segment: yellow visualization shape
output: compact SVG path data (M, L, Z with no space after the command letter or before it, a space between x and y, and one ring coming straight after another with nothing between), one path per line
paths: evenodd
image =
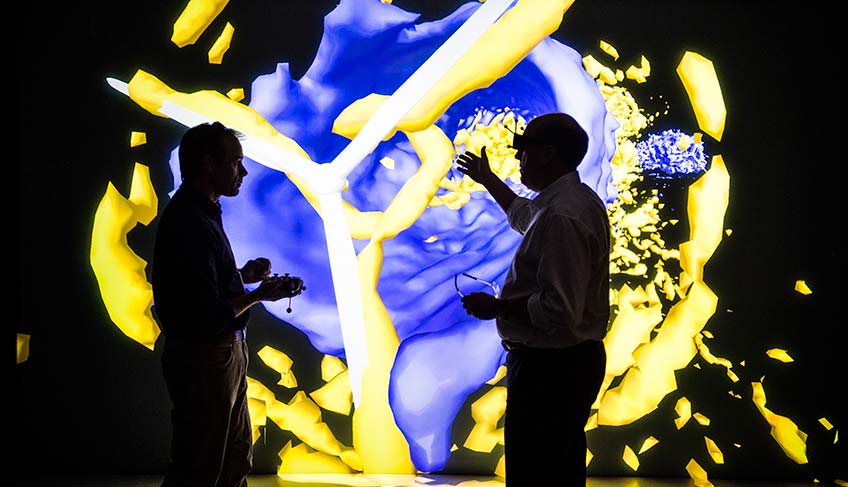
M611 56L615 60L619 59L619 54L615 48L615 47L601 39L600 43L600 47L602 51Z
M383 241L390 239L411 226L427 208L452 163L453 148L450 141L438 127L431 126L425 130L407 135L422 165L403 185L378 219L372 231L371 240L359 254L360 287L362 291L368 363L363 370L362 387L362 398L353 414L353 442L364 463L366 473L395 474L413 473L415 469L410 457L408 444L395 422L388 400L388 388L391 371L400 342L396 330L377 290L383 259Z
M617 84L618 80L614 71L600 62L591 55L588 55L583 58L584 69L594 78L599 79L608 85L613 85Z
M230 46L234 32L234 28L228 21L219 36L213 44L208 53L208 60L210 64L222 64L223 57L228 50Z
M597 428L598 424L598 421L597 414L595 411L589 418L584 428L584 431L589 431Z
M152 286L148 283L145 271L147 262L134 253L127 242L127 234L139 223L147 225L155 218L158 208L158 199L151 182L148 167L141 164L135 163L129 199L123 197L110 181L95 213L91 241L90 262L98 283L101 295L110 318L125 335L152 350L160 331L152 315L151 308L153 301Z
M704 426L708 426L711 422L710 419L701 413L697 412L692 415L692 416L698 423Z
M688 421L691 417L691 404L689 400L685 397L681 397L677 402L674 409L678 416L674 421L677 429L681 429Z
M724 217L729 199L729 175L723 159L719 154L712 158L710 170L703 175L694 183L690 185L689 192L687 210L690 223L690 240L680 245L680 264L686 276L681 276L681 287L685 288L687 284L686 280L703 281L703 268L707 261L715 251L723 237Z
M18 364L28 360L29 352L30 334L22 334L18 333L16 341L17 341L17 354L16 363Z
M505 468L505 455L501 455L501 456L496 466L494 473L497 477L505 478L506 469ZM587 458L587 466L589 460ZM588 449L587 452L588 455Z
M261 436L261 429L266 426L267 422L266 403L263 401L252 397L248 399L248 407L252 431L252 442L256 443Z
M655 326L662 321L662 304L654 303L647 307L634 308L649 300L647 294L639 286L635 292L625 284L619 292L617 300L618 306L618 312L605 338L604 343L608 358L605 372L605 376L594 407L599 407L599 402L614 379L623 374L637 362L632 353L640 346L650 342L650 335ZM642 300L640 294L644 296Z
M272 144L284 150L308 159L308 154L293 140L280 133L256 111L248 106L236 102L215 91L206 90L188 94L175 91L154 76L142 70L138 70L128 84L128 91L132 100L146 110L155 115L164 117L158 110L166 100L212 119L220 121L225 125L241 132ZM370 239L371 231L379 216L379 212L360 212L348 203L343 201L345 214L353 239ZM297 177L287 174L313 208L320 214L320 206L318 197L307 182Z
M807 295L812 294L812 290L809 287L804 280L797 280L795 284L794 290L804 295Z
M335 438L326 423L322 421L320 408L301 391L298 391L288 404L278 401L273 392L257 380L248 377L248 398L255 401L249 401L251 421L258 421L264 424L265 418L269 419L282 429L290 431L298 438L311 448L339 458L346 465L356 471L362 471L362 463L357 453L351 448L345 446ZM264 403L264 408L257 408L257 401Z
M633 450L629 446L625 445L622 457L624 461L633 471L637 471L639 467L639 461L637 456Z
M793 362L794 360L788 353L786 350L781 349L777 348L773 348L766 351L766 355L771 358L785 363Z
M798 464L805 464L809 462L806 455L806 434L798 428L796 424L789 418L776 414L766 407L766 395L762 382L752 382L753 394L753 401L762 415L771 427L771 435L775 440L787 456Z
M395 129L407 132L416 132L431 126L455 102L470 92L487 87L511 71L533 48L559 28L564 15L574 0L522 0L500 17L458 60L397 125ZM342 112L336 122L363 126L367 118L354 122L347 119L355 113L373 113L387 100L389 96L373 94L357 101ZM356 109L359 104L372 104L375 108L362 111ZM334 125L333 132L344 135ZM387 134L385 140L394 136L392 132Z
M174 44L181 48L195 43L205 30L221 12L227 4L229 0L190 0L174 24L171 40Z
M716 464L724 464L724 459L723 454L720 449L714 441L709 438L705 436L704 438L708 452L710 456Z
M226 96L233 101L238 102L245 98L244 90L241 88L233 88L226 93Z
M338 374L323 386L310 394L313 400L322 408L344 415L349 415L353 401L349 375L346 370Z
M351 468L336 457L322 452L311 449L306 444L302 443L293 447L290 440L278 454L282 464L278 467L277 475L282 476L289 474L349 474L354 472Z
M471 405L471 414L475 424L463 446L468 449L478 452L490 453L497 444L503 444L504 440L503 428L498 428L497 423L504 416L506 405L506 387L494 387Z
M505 377L507 370L505 365L500 365L494 377L485 383L489 385L494 385L501 381Z
M824 417L818 419L818 421L824 426L826 430L830 431L833 427L833 425Z
M619 425L628 424L655 410L662 399L677 387L674 372L687 366L696 353L693 337L701 330L714 311L717 303L717 296L702 283L698 282L692 284L686 296L670 309L656 336L650 343L639 346L633 354L635 365L630 367L619 385L605 393L600 401L599 425Z
M146 144L146 133L142 132L132 131L130 138L130 147L135 147Z
M641 84L647 81L647 77L649 77L651 72L650 63L643 55L641 58L640 66L638 67L631 65L626 71L626 78L634 80Z
M720 141L724 130L726 118L726 110L719 82L712 61L695 52L687 51L684 55L677 69L677 73L681 80L687 93L695 113L698 124L701 129L718 141Z
M726 371L727 376L731 379L734 383L739 381L739 379L737 375L730 369L728 368Z
M465 147L463 151L479 155L485 146L490 168L501 180L511 179L515 182L520 182L520 172L514 149L511 148L512 138L512 131L517 130L520 134L524 129L514 127L522 127L526 125L524 118L507 109L497 114L487 125L479 124L480 112L476 117L469 128L459 130L453 141L455 148ZM459 209L470 200L470 193L484 191L484 187L466 175L459 180L454 180L443 177L439 184L439 188L446 189L447 193L434 197L430 203L431 207L444 205L451 209Z
M297 380L291 368L294 362L283 352L266 345L257 354L269 368L281 374L281 379L276 383L287 388L292 388L297 387Z
M338 375L347 370L346 366L340 358L330 355L325 354L322 359L321 364L321 376L323 381L328 382Z
M691 459L686 466L686 470L696 487L713 487L713 484L708 479L707 472L693 459Z
M594 455L591 452L587 447L586 462L586 467L588 467Z
M713 355L710 351L708 346L704 343L701 334L695 336L695 342L698 349L699 353L704 360L711 364L720 365L728 369L732 368L732 363L730 360Z
M648 450L660 442L653 436L649 436L649 437L645 439L641 447L640 446L639 454L641 454Z

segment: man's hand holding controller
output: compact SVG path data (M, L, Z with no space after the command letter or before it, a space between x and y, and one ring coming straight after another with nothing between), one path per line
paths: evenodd
M264 279L260 285L256 290L261 300L266 301L276 301L282 298L288 298L296 296L302 293L306 288L303 284L303 280L299 277L291 276L287 273L282 276L275 274Z

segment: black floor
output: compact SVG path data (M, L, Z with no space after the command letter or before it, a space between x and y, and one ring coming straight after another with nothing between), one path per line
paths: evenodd
M396 477L388 476L366 477L361 475L351 476L303 476L284 479L273 475L258 475L249 477L249 487L389 487L503 487L503 480L493 477L421 475L413 478L408 476ZM70 476L60 477L32 477L20 479L16 486L60 487L159 487L162 476L92 476L80 477ZM697 485L689 478L671 479L637 478L590 478L587 483L587 487L691 487ZM709 481L716 487L803 487L824 485L811 482L757 482L719 479Z

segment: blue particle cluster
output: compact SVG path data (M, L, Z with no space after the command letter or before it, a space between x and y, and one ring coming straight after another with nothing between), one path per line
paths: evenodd
M640 141L636 145L638 159L642 168L658 177L668 179L698 174L706 170L707 160L702 143L695 144L693 135L686 134L678 129L670 129L657 134L649 134L647 139ZM690 144L685 150L681 150L679 142L682 137L688 138Z

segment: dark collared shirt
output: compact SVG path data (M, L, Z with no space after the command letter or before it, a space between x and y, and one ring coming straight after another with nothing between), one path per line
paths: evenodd
M152 269L152 283L154 299L153 309L164 335L169 338L191 341L206 341L215 339L245 327L249 318L249 309L237 317L228 300L246 293L236 266L231 246L223 228L220 204L211 201L208 196L180 186L166 206L158 223Z

